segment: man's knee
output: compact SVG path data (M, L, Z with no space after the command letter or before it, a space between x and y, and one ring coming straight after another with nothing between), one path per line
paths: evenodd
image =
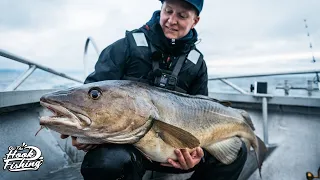
M133 146L129 145L121 145L110 144L103 146L99 147L90 151L86 154L82 163L81 169L81 173L85 179L114 179L121 178L126 179L125 176L137 176L141 174L142 167L137 167L138 162L137 161L137 153Z

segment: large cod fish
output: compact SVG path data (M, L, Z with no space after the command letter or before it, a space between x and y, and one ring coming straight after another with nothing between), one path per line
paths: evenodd
M237 158L238 152L241 147L242 141L246 144L248 151L252 146L255 151L259 170L261 167L266 149L265 144L255 135L253 124L248 114L244 111L226 106L217 100L204 96L193 96L175 92L155 87L142 83L132 81L118 80L109 80L83 85L79 87L54 92L43 96L40 100L41 105L52 111L55 115L40 118L40 125L63 134L77 137L77 141L81 143L96 144L108 143L127 144L132 144L151 160L161 162L167 162L167 158L177 159L173 149L180 148L187 148L191 151L194 148L200 146L224 164L230 164Z

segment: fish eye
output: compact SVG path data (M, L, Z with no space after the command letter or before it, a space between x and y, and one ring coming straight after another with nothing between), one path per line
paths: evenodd
M100 89L96 88L93 88L89 90L89 93L88 93L91 98L95 100L99 99L102 94Z

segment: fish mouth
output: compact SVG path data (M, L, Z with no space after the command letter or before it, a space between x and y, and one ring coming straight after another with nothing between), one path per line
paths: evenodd
M58 123L60 122L64 124L75 124L78 126L82 124L88 126L90 126L92 122L91 119L84 115L71 110L66 108L59 104L50 103L42 101L40 101L40 104L44 107L51 111L54 114L51 116L44 116L40 118L40 125L44 125L44 126L54 122L54 123Z

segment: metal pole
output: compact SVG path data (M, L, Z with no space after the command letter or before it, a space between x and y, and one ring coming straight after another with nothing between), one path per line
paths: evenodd
M267 97L262 97L262 105L263 121L263 127L264 141L266 145L270 144L268 142L268 106Z
M23 73L12 83L4 90L7 91L11 91L16 90L18 86L24 82L36 69L37 67L34 65L30 65L28 70Z
M33 62L24 58L20 57L16 55L14 55L1 49L0 50L0 56L13 60L14 60L21 63L26 64L30 66L34 65L38 68L51 73L68 79L81 83L83 83L83 81L76 79L66 75L66 74L58 72L52 69L41 65Z
M307 19L304 19L305 25L305 27L307 31L307 35L309 38L309 44L310 42L309 46L311 50L312 56L312 63L315 63L316 61L315 57L314 56L313 48L311 38L311 34L309 32L307 23ZM320 84L319 86L320 81L319 79L318 72L316 72L316 79L314 83L317 84L318 84L319 90L320 88Z
M221 81L230 86L234 89L238 91L243 94L249 94L247 92L236 85L229 81L225 79L220 79Z
M85 43L83 58L84 68L84 78L85 78L89 75L88 68L88 63L87 54L90 41L91 43L92 44L94 49L98 56L99 56L100 52L94 40L92 39L94 38L88 37Z
M314 56L313 48L311 40L311 36L308 30L307 20L305 19L304 18L305 26L305 27L307 31L307 35L309 38L309 48L311 49L312 57L312 62L315 63L316 61L315 57Z
M318 90L320 90L320 80L318 72L316 73L315 82L318 86Z
M287 71L272 73L254 73L250 74L236 75L231 75L216 77L210 78L208 79L209 81L216 80L224 79L237 78L256 77L271 76L280 75L284 75L301 74L307 74L320 72L320 69L311 69L309 70L303 70Z

